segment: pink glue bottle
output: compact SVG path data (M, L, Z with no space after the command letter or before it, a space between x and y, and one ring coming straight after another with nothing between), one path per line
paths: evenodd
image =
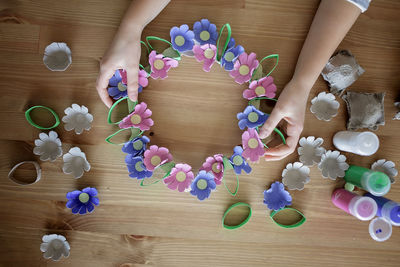
M376 214L378 208L376 202L372 198L358 195L344 189L336 189L332 194L331 201L335 206L352 215L360 220L365 221L371 220Z

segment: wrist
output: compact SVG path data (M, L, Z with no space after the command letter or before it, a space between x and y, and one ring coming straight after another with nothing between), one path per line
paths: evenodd
M315 82L313 79L309 79L304 77L301 77L294 75L291 80L290 83L294 85L295 88L299 91L306 94L307 95L309 94Z

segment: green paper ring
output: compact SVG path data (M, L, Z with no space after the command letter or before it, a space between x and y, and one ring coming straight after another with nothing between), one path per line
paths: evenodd
M296 209L288 207L285 207L281 209L276 211L275 210L271 212L270 217L275 224L283 228L287 228L287 229L291 228L295 228L301 226L306 220L306 218L303 213ZM274 218L274 216L282 210L291 210L296 212L302 216L302 219L295 223L290 225L286 225L278 223Z
M60 120L58 116L54 110L45 106L37 105L39 106L34 106L28 109L25 113L25 117L28 122L28 123L37 128L43 130L48 130L52 129L56 127L60 124ZM55 119L56 121L54 125L49 127L44 127L37 124L32 120L30 113L35 109L36 109L39 108L45 109L51 113Z
M250 219L252 215L252 209L250 205L246 203L242 202L237 202L229 207L225 212L222 218L222 226L226 229L232 230L240 228L246 224L247 224ZM246 219L243 220L240 224L231 226L232 225L226 225L225 222L226 217L232 209L233 209L239 206L244 206L248 207L249 211L249 213Z
M223 175L222 179L224 186L230 195L231 194L234 198L237 194L239 189L239 177L235 172L236 178L236 187L234 192L233 192L228 188L226 184L224 175ZM227 170L234 169L232 165L229 161L229 159L224 156L223 161L224 169L224 173L225 175L225 170ZM230 167L227 167L229 166L230 164ZM227 164L228 166L226 166Z
M114 133L108 136L105 140L108 143L114 145L124 145L125 143L126 142L120 143L115 143L111 141L112 138L117 135L121 132L129 130L137 129L139 128L131 127L130 128L126 128L120 129ZM144 132L145 131L140 131L136 136L132 135L131 136L128 141L129 141L137 137L141 136Z
M128 100L128 106L130 103L129 104L130 99L126 96L118 100L113 104L109 110L107 120L108 124L119 124L123 119L119 120L121 121L113 122L111 119L112 114L116 107L121 102L125 100ZM133 102L131 101L134 105L133 108L139 102L135 101L137 102ZM131 109L130 107L127 108Z
M147 184L144 184L144 182L146 179L147 178L142 179L140 183L140 186L143 187L150 186L156 184L161 181L168 177L171 173L171 171L173 167L172 167L170 171L166 172L166 174L161 178L156 180L151 183ZM168 163L163 164L159 166L156 168L155 169L155 170L159 168L163 168L161 167L164 166L171 163L172 162L168 162Z
M172 47L172 43L165 39L154 36L148 36L146 37L146 41L148 45L148 47L152 50L154 50L155 49L151 46L150 41L154 41L153 40L157 41L161 41L167 43L170 47L174 48ZM181 56L180 52L174 49L177 53L179 56L174 60L181 60Z
M222 56L226 50L228 45L231 38L231 28L229 23L225 24L224 24L219 33L219 36L217 41L216 52L217 53L216 57L216 61L219 62L220 62ZM228 32L227 38L226 40L222 51L221 54L218 53L220 40L222 35L222 33L225 28Z
M262 67L262 65L261 65L264 60L272 58L276 58L276 62L272 69L267 73L265 77L269 76L275 69L277 67L279 60L279 54L272 54L267 56L266 56L262 59L260 60L259 65L260 66ZM253 72L250 82L253 81L254 73L256 72Z

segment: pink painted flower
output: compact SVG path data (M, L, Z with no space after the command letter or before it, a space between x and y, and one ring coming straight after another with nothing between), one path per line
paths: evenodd
M167 77L167 73L171 67L174 68L178 66L178 61L174 59L166 57L165 57L161 54L157 54L155 50L154 50L150 53L149 57L149 61L151 68L151 74L150 76L155 79L162 78L160 79L164 79Z
M216 52L217 50L215 45L210 44L206 44L201 46L196 44L193 48L194 55L197 61L199 62L204 61L203 68L204 71L209 72L216 59Z
M217 185L221 184L221 183L223 176L224 167L223 162L223 155L221 154L217 154L212 157L208 157L206 160L206 162L204 162L201 169L199 170L205 170L206 172L210 172L210 171L214 174L214 178L215 182Z
M256 130L252 128L250 128L242 134L242 145L244 150L242 154L243 157L253 162L257 162L261 156L263 156L265 152L264 149L263 145Z
M148 75L146 71L144 70L139 70L138 75L138 83L140 88L140 86L143 88L147 86L148 84L148 78L147 80ZM122 79L122 83L126 85L127 83L127 72L124 70L120 69L119 71Z
M141 103L136 105L134 111L123 119L120 123L119 126L121 128L127 128L134 127L138 128L143 131L148 130L149 130L152 125L154 124L153 119L149 118L152 114L151 110L147 109L147 105L145 102L141 102Z
M164 147L159 147L155 145L152 145L151 147L144 152L144 164L146 168L146 169L151 171L155 169L157 167L161 165L169 162L172 161L172 155L170 154L168 149Z
M166 186L172 190L176 190L177 188L179 192L182 192L189 188L194 178L194 173L190 170L192 169L190 165L179 163L181 164L176 164L172 169L170 175L162 181L166 184L168 185Z
M276 86L273 82L273 78L270 76L266 76L256 81L252 81L249 86L249 89L244 90L243 95L243 97L249 100L250 100L256 97L263 97L274 98L276 94L277 87Z
M248 82L251 78L254 70L258 67L259 63L259 62L256 58L256 54L251 52L249 56L248 54L244 52L239 56L234 65L234 69L230 72L230 77L235 78L235 82L242 84L245 82Z

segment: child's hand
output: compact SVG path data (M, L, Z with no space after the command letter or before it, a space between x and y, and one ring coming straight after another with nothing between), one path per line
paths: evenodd
M304 88L292 80L286 86L282 92L274 109L266 122L260 130L260 138L265 138L269 136L280 121L284 119L287 123L286 132L288 136L286 140L286 145L282 145L277 147L266 150L265 154L265 158L267 161L272 160L280 160L294 152L301 133L303 129L305 110L308 97L308 90Z

